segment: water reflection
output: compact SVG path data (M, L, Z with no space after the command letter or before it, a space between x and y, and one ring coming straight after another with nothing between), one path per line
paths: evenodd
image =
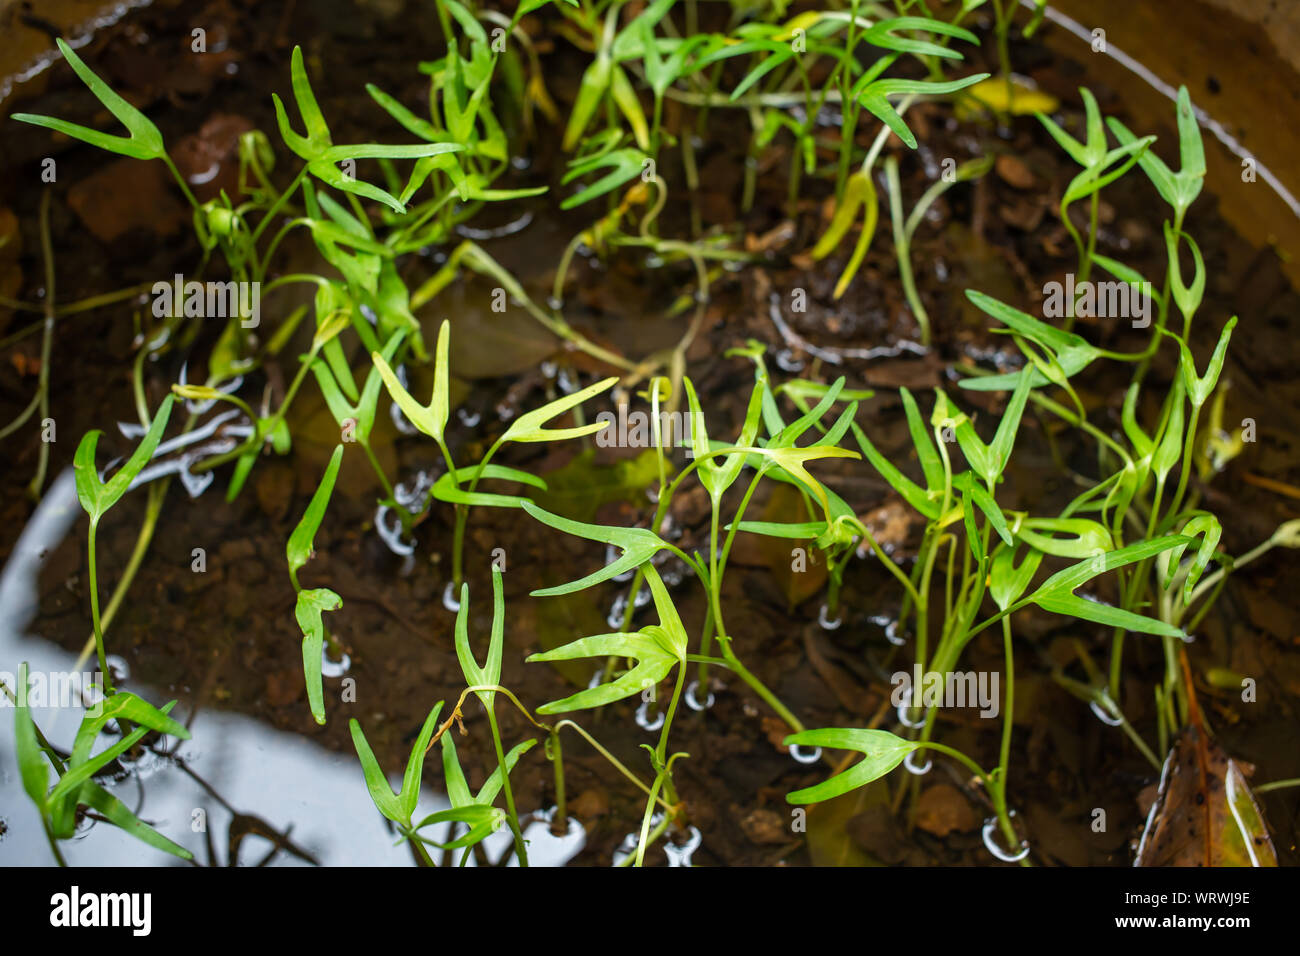
M98 781L156 830L187 849L204 865L415 865L409 847L395 844L396 836L371 803L358 761L352 753L333 753L298 735L277 731L243 715L206 710L192 716L184 699L175 715L192 730L189 742L165 738ZM0 670L13 674L24 660L33 672L69 672L77 665L75 656L39 636L37 585L41 564L81 517L71 468L56 479L19 539L0 576ZM0 866L49 865L54 862L37 813L22 789L14 751L14 707L0 707ZM87 819L74 838L59 845L70 865L187 865L149 847L112 826ZM70 749L84 711L74 706L33 706L33 719L55 747ZM529 861L536 865L561 865L582 849L583 835L574 833L564 840L537 840ZM485 861L497 865L510 853L509 834L495 834L485 843ZM449 803L426 785L415 819L449 807ZM154 688L131 683L128 689L158 704L168 696ZM446 840L446 830L428 834Z

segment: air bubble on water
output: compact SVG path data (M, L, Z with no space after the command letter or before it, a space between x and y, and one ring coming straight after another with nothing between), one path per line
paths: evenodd
M410 511L417 509L423 510L425 496L434 484L434 480L425 470L419 470L410 484L399 482L394 485L394 497L398 504Z
M651 485L644 490L648 501L653 504L657 504L659 501L659 489L657 485Z
M687 687L684 697L686 703L689 708L695 711L700 712L712 708L715 702L715 696L712 691L709 691L705 702L701 705L696 696L696 692L699 686L699 680L693 680Z
M982 834L984 845L995 858L1003 862L1013 863L1019 862L1027 857L1030 851L1029 843L1022 839L1019 851L1014 854L1008 853L999 846L993 836L998 826L997 816L986 819L982 829ZM1011 810L1008 814L1009 819L1015 817L1015 811Z
M557 867L562 866L575 857L586 846L586 831L580 822L572 816L568 816L565 833L555 834L553 827L558 808L553 806L547 809L535 811L529 818L523 829L523 838L527 841L530 866ZM508 866L519 866L518 859L512 855Z
M578 384L571 375L567 369L561 369L556 378L557 387L565 394L570 394L577 390Z
M1114 727L1121 726L1123 722L1121 718L1108 713L1100 705L1098 701L1094 700L1090 702L1090 708L1094 714L1100 721L1109 726Z
M214 470L199 473L195 473L190 470L190 465L198 459L200 455L185 455L180 460L176 471L187 494L192 498L197 498L211 485L215 477Z
M621 594L616 597L612 606L607 616L607 625L612 628L621 628L627 607L627 599L626 595Z
M652 594L648 588L642 588L637 593L635 601L635 608L640 609L650 604L652 598Z
M683 529L671 513L667 513L664 517L659 526L658 532L660 537L669 540L679 540L683 534ZM660 552L664 557L659 560L662 560L667 557L667 552Z
M564 304L563 299L555 296L549 296L547 299L547 306L553 311L560 312L563 308Z
M445 586L442 598L442 605L449 611L453 613L459 613L461 605L456 596L456 588L454 582L450 581Z
M914 749L907 754L903 761L903 766L908 772L918 776L927 774L932 768L932 761L927 757L924 766L917 766L913 760L918 751Z
M414 537L408 542L402 540L402 530L401 523L394 514L392 523L388 519L392 509L387 505L379 505L376 512L374 523L376 533L393 554L400 556L405 556L413 553L415 545Z
M344 651L339 660L333 660L329 655L327 647L322 647L321 675L325 677L332 678L342 677L349 671L351 664L350 656Z
M593 689L600 685L604 673L603 669L597 669L590 679L588 685L588 689Z
M463 408L458 408L457 413L461 424L468 428L474 428L481 422L481 415L477 412L471 412Z
M896 712L898 720L903 726L914 729L919 728L924 726L925 722L924 718L914 721L910 718L909 711L914 708L911 698L910 686L905 693L897 708Z
M613 544L607 544L606 556L605 561L606 566L614 564L620 557L618 549ZM635 573L635 567L614 576L611 580L618 582L625 582L631 579Z
M521 232L529 226L533 220L533 212L525 211L522 215L511 221L497 227L484 229L472 227L462 223L455 227L458 235L479 242L502 238Z
M115 684L123 682L129 679L130 675L130 668L126 660L122 657L118 655L108 654L105 659L113 682Z
M377 326L378 322L378 317L372 308L367 305L363 304L360 307L360 311L364 318L373 326Z
M413 435L418 434L418 429L409 421L396 402L392 402L389 407L392 421L399 432L405 435Z
M778 366L784 371L792 373L800 372L804 367L803 361L797 359L789 348L784 348L777 352L775 359Z
M686 841L681 845L674 844L671 839L662 840L662 845L670 867L691 867L691 857L701 844L702 836L698 828L692 825L687 828ZM612 862L615 867L621 866L628 858L634 856L639 843L639 832L627 833L622 842L612 855ZM658 827L664 821L664 816L661 812L653 815L650 822L650 832Z
M822 749L818 745L809 749L805 749L800 745L791 745L788 749L790 755L796 762L807 765L814 764L820 760L822 755Z
M829 610L827 605L823 604L819 610L818 621L823 630L832 631L836 630L843 625L843 618L842 614L834 620L829 620Z
M612 859L614 867L621 866L625 861L634 854L639 843L639 833L628 833L613 854ZM652 817L650 823L651 832L663 822L664 816L662 812L657 812Z
M688 827L688 833L686 842L679 846L668 839L663 842L663 848L668 860L668 867L692 867L691 857L701 844L702 836L698 828L692 825Z
M539 367L543 376L548 379L553 379L556 375L558 371L558 365L553 361L548 360L542 362Z
M665 717L663 712L657 710L653 718L649 714L650 702L643 700L637 709L635 718L638 726L649 732L658 731L664 724Z
M886 640L892 645L901 646L905 643L905 638L898 634L899 621L886 615L875 615L869 618L870 623L879 627L883 628Z

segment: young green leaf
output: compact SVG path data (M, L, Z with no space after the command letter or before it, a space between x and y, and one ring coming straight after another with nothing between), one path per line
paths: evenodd
M306 564L314 552L314 537L322 521L335 485L343 454L344 446L340 443L335 449L325 472L302 518L291 534L286 546L286 555L290 576L297 590L297 571Z
M455 648L462 671L468 686L499 684L502 658L504 626L504 605L501 570L494 565L492 571L493 593L493 615L488 653L485 664L480 668L470 645L468 633L469 595L467 584L462 583L460 604L455 625ZM476 691L476 695L487 709L492 709L496 691Z
M1019 599L1028 587L1043 558L1043 552L1031 547L1027 549L1025 557L1018 568L1015 563L1015 555L1019 545L1010 544L998 547L994 554L989 573L989 592L1000 610L1004 611Z
M311 711L317 724L322 725L326 723L323 700L322 673L322 658L324 646L324 633L323 612L336 610L342 606L342 599L332 590L321 588L309 590L300 590L297 595L295 617L303 635L301 648L305 682Z
M55 40L67 62L105 108L109 110L127 129L131 135L127 137L115 136L55 118L27 113L14 113L13 119L54 130L104 150L142 160L163 159L167 156L161 132L147 117L114 91L89 68L63 39L59 38Z
M460 467L454 472L444 472L435 483L431 490L432 497L445 502L462 505L519 508L526 499L519 496L467 491L460 486L482 478L520 482L544 491L548 489L547 483L542 479L524 471L495 464Z
M605 423L599 422L563 429L549 429L542 427L546 422L566 412L590 398L607 390L618 381L618 377L610 377L548 403L541 408L522 414L512 422L500 440L502 444L508 441L521 443L553 441L590 435L605 427Z
M1173 297L1186 322L1190 323L1202 301L1206 282L1206 272L1203 260L1198 246L1190 236L1182 232L1175 232L1170 223L1166 221L1164 225L1164 232L1169 265L1169 281ZM1186 241L1192 253L1195 270L1190 286L1183 283L1181 266L1179 260L1179 242L1180 238Z
M1176 113L1179 133L1181 170L1176 174L1149 149L1141 155L1138 161L1161 196L1175 211L1180 220L1201 191L1206 173L1204 153L1199 124L1186 87L1182 86L1178 91ZM1112 117L1107 120L1108 127L1123 146L1130 143L1137 138L1118 120Z
M987 79L991 75L987 73L978 73L961 79L950 81L938 81L895 79L878 79L868 83L859 90L855 89L855 95L858 103L882 121L910 148L917 149L917 141L901 117L888 101L889 95L914 94L936 96L954 93Z
M1020 335L1054 354L1065 377L1070 378L1100 356L1101 352L1080 336L1048 325L1023 312L978 291L969 289L965 293L971 302L987 314L1003 323ZM1003 390L1016 387L1021 377L1030 376L1033 387L1048 384L1049 379L1039 367L1010 374L962 379L958 385L971 390L986 391Z
M1159 554L1193 540L1181 535L1170 535L1137 543L1084 560L1049 577L1023 603L1034 603L1048 611L1134 632L1184 638L1185 634L1178 628L1161 621L1074 595L1074 590L1101 574Z
M412 826L414 833L426 827L443 823L463 823L469 828L467 833L449 842L441 843L422 836L417 837L421 842L433 845L445 850L460 849L475 845L498 830L507 823L506 811L484 805L472 804L464 807L454 807L431 814Z
M685 663L687 635L659 574L652 565L647 565L645 573L660 617L660 624L648 626L635 633L618 632L583 638L550 651L534 654L527 658L527 662L543 662L614 656L636 659L637 663L631 670L613 681L590 688L538 708L538 714L552 714L602 706L634 695L656 685L666 677L675 665Z
M568 210L613 191L641 174L648 159L643 152L629 147L601 154L593 158L574 160L561 183L565 185L598 169L611 168L609 172L593 183L561 202L561 209Z
M900 53L906 53L921 57L930 56L949 59L960 60L964 58L961 52L927 40L898 36L898 31L911 30L957 38L969 43L978 43L978 37L962 27L930 17L904 16L879 21L861 33L861 38L878 47Z
M730 454L720 461L714 457L707 457L711 448L706 429L705 420L692 382L688 376L683 379L691 415L691 437L695 458L701 461L698 467L700 480L714 502L720 501L723 494L733 484L743 468L746 456L742 451ZM750 447L756 441L760 419L763 395L767 388L766 376L756 379L740 434L734 443L734 447Z
M23 789L43 815L46 810L50 768L38 743L35 726L27 700L29 683L28 664L24 661L20 665L17 677L18 685L15 689L18 702L15 712L15 748Z
M125 832L148 845L187 861L191 861L195 858L190 851L162 835L156 830L144 823L119 799L92 780L88 780L83 784L76 800L96 811Z
M1089 557L1111 550L1113 543L1110 533L1104 526L1092 520L1080 518L1026 518L1016 524L1013 530L1015 537L1043 553L1068 558L1080 558ZM1066 534L1066 538L1053 537L1057 534Z
M372 361L379 372L390 395L414 426L440 443L444 440L444 432L449 416L449 382L450 376L448 360L449 337L449 320L444 320L441 325L435 351L434 386L428 406L420 406L400 382L383 355L372 351Z
M602 50L586 69L580 83L578 95L574 103L562 142L562 148L567 151L574 147L589 123L610 84L610 78L612 62L609 55Z
M620 575L643 565L660 550L668 548L668 544L652 531L640 528L609 527L582 523L553 514L537 506L530 501L520 502L524 510L535 519L560 531L618 547L624 552L618 559L599 570L579 580L555 587L531 591L533 597L562 595L575 592Z
M876 449L863 430L855 423L851 428L866 458L888 483L896 491L917 511L930 520L936 520L939 515L939 504L930 498L927 491L914 483Z
M825 489L806 469L804 462L826 458L860 458L859 453L829 445L817 445L806 447L793 447L756 449L757 453L767 458L769 462L781 468L817 497L823 508L828 524L831 520L829 500Z
M803 731L786 737L783 742L787 746L804 746L825 747L858 751L864 755L864 759L820 784L789 793L786 798L790 804L803 804L824 802L854 790L886 775L898 766L909 754L921 745L917 742L906 740L884 730L827 728Z
M329 359L315 358L311 366L327 405L340 428L350 421L353 427L351 432L359 444L368 445L376 411L378 395L382 382L378 367L372 364L361 393L350 402L344 394L345 390L355 392L355 384L350 371L344 363L335 368ZM389 362L407 332L399 329L391 335L381 356ZM337 338L329 344L337 345ZM337 359L341 362L341 349Z
M98 439L102 432L94 429L83 437L74 455L75 483L79 501L94 525L119 500L153 455L166 428L174 397L168 393L161 404L151 423L148 431L126 463L106 482L100 482L95 467L95 453Z
M439 738L448 798L454 808L476 805L488 806L493 802L503 786L501 767L497 766L476 795L472 795L458 760L453 734L448 733ZM535 738L519 743L504 755L507 772L512 771L521 756L527 752L538 742Z
M1021 376L1002 417L992 443L986 447L975 431L972 422L965 415L954 431L964 455L974 471L981 476L990 488L998 481L1008 464L1032 384L1030 376Z
M417 805L424 760L444 702L439 701L430 712L412 749L406 767L401 792L393 792L366 739L359 723L354 717L349 720L350 733L361 763L368 790L377 809L388 819L400 825L410 825L412 815Z
M101 769L129 750L154 728L141 722L134 730L106 749L91 756L87 745L85 758L77 761L70 761L66 771L49 793L47 804L53 811L56 823L55 828L57 834L70 836L75 824L72 814L75 805L70 798L79 793L83 784ZM164 717L172 710L177 701L172 701L156 712ZM188 733L181 727L181 735L188 739ZM137 714L144 714L143 710L136 710Z
M305 138L291 127L283 102L276 93L271 96L282 138L292 151L307 162L307 169L317 178L338 190L381 202L399 214L405 212L405 205L389 193L342 171L336 164L364 158L388 159L428 157L444 153L463 151L465 147L459 142L428 143L402 146L376 144L334 145L306 73L301 48L295 46L291 61L291 86L307 131Z
M1204 376L1198 376L1193 356L1185 341L1175 336L1179 343L1181 378L1189 399L1194 407L1199 408L1203 406L1216 388L1226 356L1226 351L1233 331L1239 319L1234 316L1225 324Z
M1200 512L1183 525L1179 533L1193 541L1199 537L1200 543L1198 550L1188 569L1184 583L1183 594L1184 603L1190 603L1193 590L1212 559L1222 536L1222 527L1217 517L1206 512ZM1172 584L1187 544L1180 544L1161 555L1161 564L1165 571L1162 586L1167 590Z

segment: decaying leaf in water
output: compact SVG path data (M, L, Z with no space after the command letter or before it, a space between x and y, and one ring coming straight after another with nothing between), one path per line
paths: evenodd
M1149 815L1137 853L1135 866L1277 866L1276 853L1261 812L1239 766L1210 737L1204 727L1184 655L1183 665L1189 691L1188 724L1176 739L1163 768L1158 795Z
M1176 740L1164 766L1159 793L1150 813L1140 844L1135 866L1277 866L1277 856L1261 813L1239 765L1200 729L1188 726Z

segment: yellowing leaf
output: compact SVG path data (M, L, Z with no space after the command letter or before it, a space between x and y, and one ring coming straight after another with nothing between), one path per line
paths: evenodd
M1053 113L1059 108L1059 102L1055 97L1026 85L1013 78L1009 84L1005 77L994 76L975 84L966 91L969 96L987 108L1001 114L1030 115L1037 113ZM959 106L957 113L974 112Z

